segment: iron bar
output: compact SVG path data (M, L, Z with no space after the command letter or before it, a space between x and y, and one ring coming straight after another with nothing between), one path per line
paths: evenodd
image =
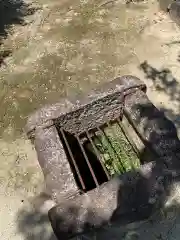
M77 165L72 152L68 142L64 133L63 129L61 128L60 127L60 131L62 135L64 141L68 150L68 154L69 153L71 158L73 162L73 164L75 168L77 174L83 190L85 191L86 189L85 185L82 178Z
M116 173L124 173L130 169L134 169L135 165L133 161L133 156L129 152L133 151L139 159L139 153L137 147L128 134L128 131L123 124L119 118L118 118L113 121L108 122L102 126L98 126L91 130L85 130L83 133L74 135L80 148L80 151L87 166L88 173L90 173L93 181L97 188L100 184L96 171L88 153L85 148L84 144L88 143L96 156L99 163L100 164L105 175L105 179L103 181L109 180ZM66 137L65 130L60 126L60 132L66 148L70 158L71 158L72 164L79 180L81 188L83 192L87 191L86 181L80 171L76 156L74 156L72 147L69 142L68 138ZM122 137L122 142L120 141Z
M99 161L100 162L103 169L106 174L106 175L108 179L109 181L110 179L110 177L108 172L101 159L101 157L97 148L93 142L91 138L91 136L90 136L88 131L86 131L86 133L87 137L91 144L96 154Z
M75 135L76 138L78 142L80 147L85 159L90 171L94 181L97 187L99 186L98 182L95 175L90 163L85 151L80 140L78 135Z

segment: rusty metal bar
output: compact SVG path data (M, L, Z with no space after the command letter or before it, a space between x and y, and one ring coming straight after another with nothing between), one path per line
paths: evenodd
M128 157L131 165L134 169L133 163L131 160L131 156L128 155L128 148L118 150L118 147L116 150L116 145L114 146L108 133L105 129L109 129L112 133L112 137L119 137L118 132L120 130L125 138L125 144L129 144L129 147L131 147L139 158L138 152L139 153L136 147L129 137L126 129L122 124L119 118L114 121L106 123L105 125L97 127L91 131L86 130L85 132L80 135L76 134L75 136L85 160L96 187L100 186L99 185L98 179L94 170L92 166L89 158L83 145L81 137L84 137L86 141L88 141L93 149L94 152L103 169L103 170L106 175L108 181L112 177L107 168L108 168L103 161L106 161L106 156L102 155L101 157L101 150L103 154L104 150L112 164L112 170L116 172L122 173L126 172L126 168L123 163L123 159ZM75 169L76 173L81 185L83 191L87 191L84 181L83 177L81 175L79 168L65 134L64 128L60 128L60 132L62 136ZM95 141L94 143L94 136L96 140L98 140L99 144ZM113 126L117 126L119 130L115 131L117 130ZM103 144L103 139L105 140L104 145ZM102 140L100 136L104 137ZM100 143L100 148L98 147Z
M100 162L103 169L108 179L109 181L110 179L110 177L108 172L101 159L101 157L99 153L99 151L93 142L90 135L88 131L86 131L86 133L87 137L91 144L96 154L99 161Z
M76 138L78 142L80 147L85 159L90 171L94 181L97 187L99 186L99 184L97 180L93 170L90 163L85 151L80 140L78 135L75 135Z
M72 152L68 142L64 133L63 129L61 128L60 127L60 131L62 135L64 141L68 150L68 154L69 153L74 166L80 182L83 190L86 191L86 188L80 173L77 165Z

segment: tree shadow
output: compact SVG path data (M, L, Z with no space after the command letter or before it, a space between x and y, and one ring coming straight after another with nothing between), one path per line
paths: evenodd
M17 227L18 233L20 233L23 237L23 239L30 240L35 240L39 239L48 240L56 240L56 238L53 232L49 221L47 212L49 208L50 208L55 204L51 202L46 205L43 205L49 201L49 197L46 193L41 193L41 194L33 198L29 199L29 203L24 205L19 211L16 218L17 222Z
M141 70L145 73L145 77L150 80L152 81L153 85L157 91L161 93L161 92L167 95L169 99L169 101L175 102L178 107L178 112L180 112L180 89L178 80L174 77L170 69L166 68L163 68L159 70L156 68L152 66L146 61L145 61L139 65L140 69ZM160 110L168 114L166 115L169 116L177 126L180 126L180 116L179 114L174 112L172 109L168 108L160 107Z
M135 189L135 197L132 198L138 200L133 203L134 207L138 209L142 202L147 202L150 196L158 200L158 206L146 209L140 208L140 212L138 212L138 216L144 217L145 219L151 216L145 224L136 230L136 235L140 237L134 239L159 239L163 240L178 239L179 233L178 227L180 223L179 212L180 214L180 197L178 191L180 184L180 175L173 175L172 173L180 170L180 163L179 159L180 153L180 142L178 137L176 128L172 122L166 118L163 112L155 108L153 104L149 102L149 104L136 104L133 106L134 112L138 112L138 116L136 119L137 126L143 118L143 128L144 136L142 140L147 148L149 143L152 148L154 155L155 164L148 178L148 182L144 181L144 177L142 176ZM162 73L153 68L152 71L152 78L154 79ZM156 184L157 176L164 176L164 179ZM175 79L172 79L172 85L169 86L174 86ZM128 202L130 195L125 195L129 198L125 201ZM117 202L121 203L121 197ZM162 138L163 136L167 139L166 140ZM165 83L167 79L163 79ZM153 211L158 208L158 211ZM148 70L148 77L150 75ZM148 135L149 131L151 135ZM121 196L120 192L118 196ZM156 191L154 191L154 186Z
M132 235L132 238L127 239L134 239L135 236L141 236L137 239L144 239L145 236L149 240L154 238L157 239L161 236L160 240L171 240L168 237L174 229L179 233L179 231L175 229L176 225L180 223L180 218L177 216L180 212L179 203L174 202L163 212L158 211L153 214L151 218L148 218L150 211L147 212L147 216L142 214L142 212L129 212L129 214L121 215L119 216L115 210L113 217L112 225L104 224L103 227L91 230L93 219L99 214L94 212L93 213L92 209L87 209L88 214L86 215L86 219L84 219L84 230L91 229L83 234L76 237L72 237L72 239L80 239L84 240L90 239L103 240L115 239L113 240L124 239L128 235ZM47 240L55 240L56 238L53 233L49 234L48 230L50 222L46 214L44 214L37 212L26 212L21 211L20 213L21 219L18 223L20 232L23 233L25 239L30 240L40 239ZM73 216L74 220L69 227L71 230L76 229L77 225L77 220L76 216L78 215L81 208L76 205L77 204L73 204L67 208L63 208L63 214L58 218L58 223L64 224L67 220L66 216ZM132 195L136 193L137 199L141 199L143 188L136 190L138 191L132 193L130 189L130 193L128 197L128 203ZM119 204L122 204L122 195L123 189L119 189L121 193L118 198ZM62 231L58 239L67 239ZM139 187L143 187L140 183ZM147 237L147 231L149 235ZM127 188L125 190L127 193ZM165 197L163 200L165 201Z
M37 10L37 8L31 6L33 5L26 3L22 0L1 0L0 5L0 36L3 37L7 37L8 32L9 28L13 25L25 25L26 23L24 17L27 16L33 15Z
M56 238L51 229L50 223L47 215L37 211L33 211L29 212L25 210L21 210L19 213L18 220L18 232L19 232L23 235L24 239L29 240L35 240L39 239L48 240L56 240Z
M1 0L0 3L0 47L3 42L3 38L4 40L7 36L9 31L13 25L26 25L25 17L28 16L32 15L39 9L31 6L33 5L24 2L24 0ZM12 51L8 50L2 50L4 49L0 50L0 66L4 63L4 59L10 55Z
M137 185L137 188L133 189L127 187L119 189L118 194L118 204L121 208L129 208L129 212L119 214L119 209L115 210L112 216L112 221L111 225L105 224L100 228L92 229L95 217L98 219L99 213L93 212L91 208L87 209L86 219L83 219L84 223L83 224L85 232L78 237L71 238L76 239L94 239L99 240L120 239L132 232L142 237L139 239L144 239L142 236L146 237L145 231L148 231L149 236L155 235L156 237L165 235L160 239L162 240L171 239L166 237L175 229L175 234L180 232L176 228L179 223L180 225L180 219L177 215L180 213L179 202L173 201L163 212L159 211L154 212L154 208L143 209L143 205L139 210L139 203L144 202L145 198L149 196L149 192L146 192L147 187L142 178ZM43 213L39 211L28 211L23 209L18 212L17 223L18 232L23 235L24 239L31 240L41 239L46 240L55 240L57 239L53 233L47 213ZM77 217L82 208L75 203L67 208L63 203L63 209L62 214L58 216L57 223L63 225L67 223L67 217L71 215L71 222L68 226L68 229L72 231L77 228ZM166 196L164 195L161 199L161 206L159 206L159 210L163 209L163 205L167 200L167 188L166 191ZM66 236L67 232L56 233L59 239L67 239ZM132 206L137 209L133 212L131 211ZM129 230L129 223L133 226ZM168 189L170 190L170 185L168 185ZM148 237L149 240L154 238ZM128 190L130 194L126 194ZM148 194L144 194L144 190L145 192ZM152 214L152 217L148 217ZM144 225L142 226L142 221Z

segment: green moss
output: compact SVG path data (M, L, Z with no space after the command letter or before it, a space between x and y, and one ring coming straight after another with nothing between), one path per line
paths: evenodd
M95 145L98 150L100 154L101 159L104 163L110 175L112 176L116 174L120 174L140 167L140 161L133 149L133 148L129 142L126 137L122 132L120 127L117 123L113 125L106 128L99 134L98 133L94 139L94 141ZM89 148L93 149L91 145L89 143Z

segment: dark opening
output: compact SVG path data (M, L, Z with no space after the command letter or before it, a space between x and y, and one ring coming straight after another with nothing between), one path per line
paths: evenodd
M78 176L78 173L73 162L73 160L71 156L64 138L61 131L58 128L58 132L67 156L70 165L75 178L77 184L79 188L85 192L95 188L96 184L94 180L90 170L84 156L78 141L76 137L69 133L64 131L65 138L66 138L68 143L79 172L80 175L84 184L84 189L81 182ZM84 141L83 147L87 156L89 160L95 176L99 185L100 185L108 180L108 179L102 166L97 157L94 153L87 149L86 144Z
M80 190L84 192L88 191L97 187L107 181L116 174L121 174L128 171L133 170L139 167L141 162L139 153L136 147L128 136L124 129L120 120L115 120L117 121L110 122L102 126L95 129L88 130L78 135L73 134L66 131L61 127L56 125L59 135L59 136L64 148L76 182Z

